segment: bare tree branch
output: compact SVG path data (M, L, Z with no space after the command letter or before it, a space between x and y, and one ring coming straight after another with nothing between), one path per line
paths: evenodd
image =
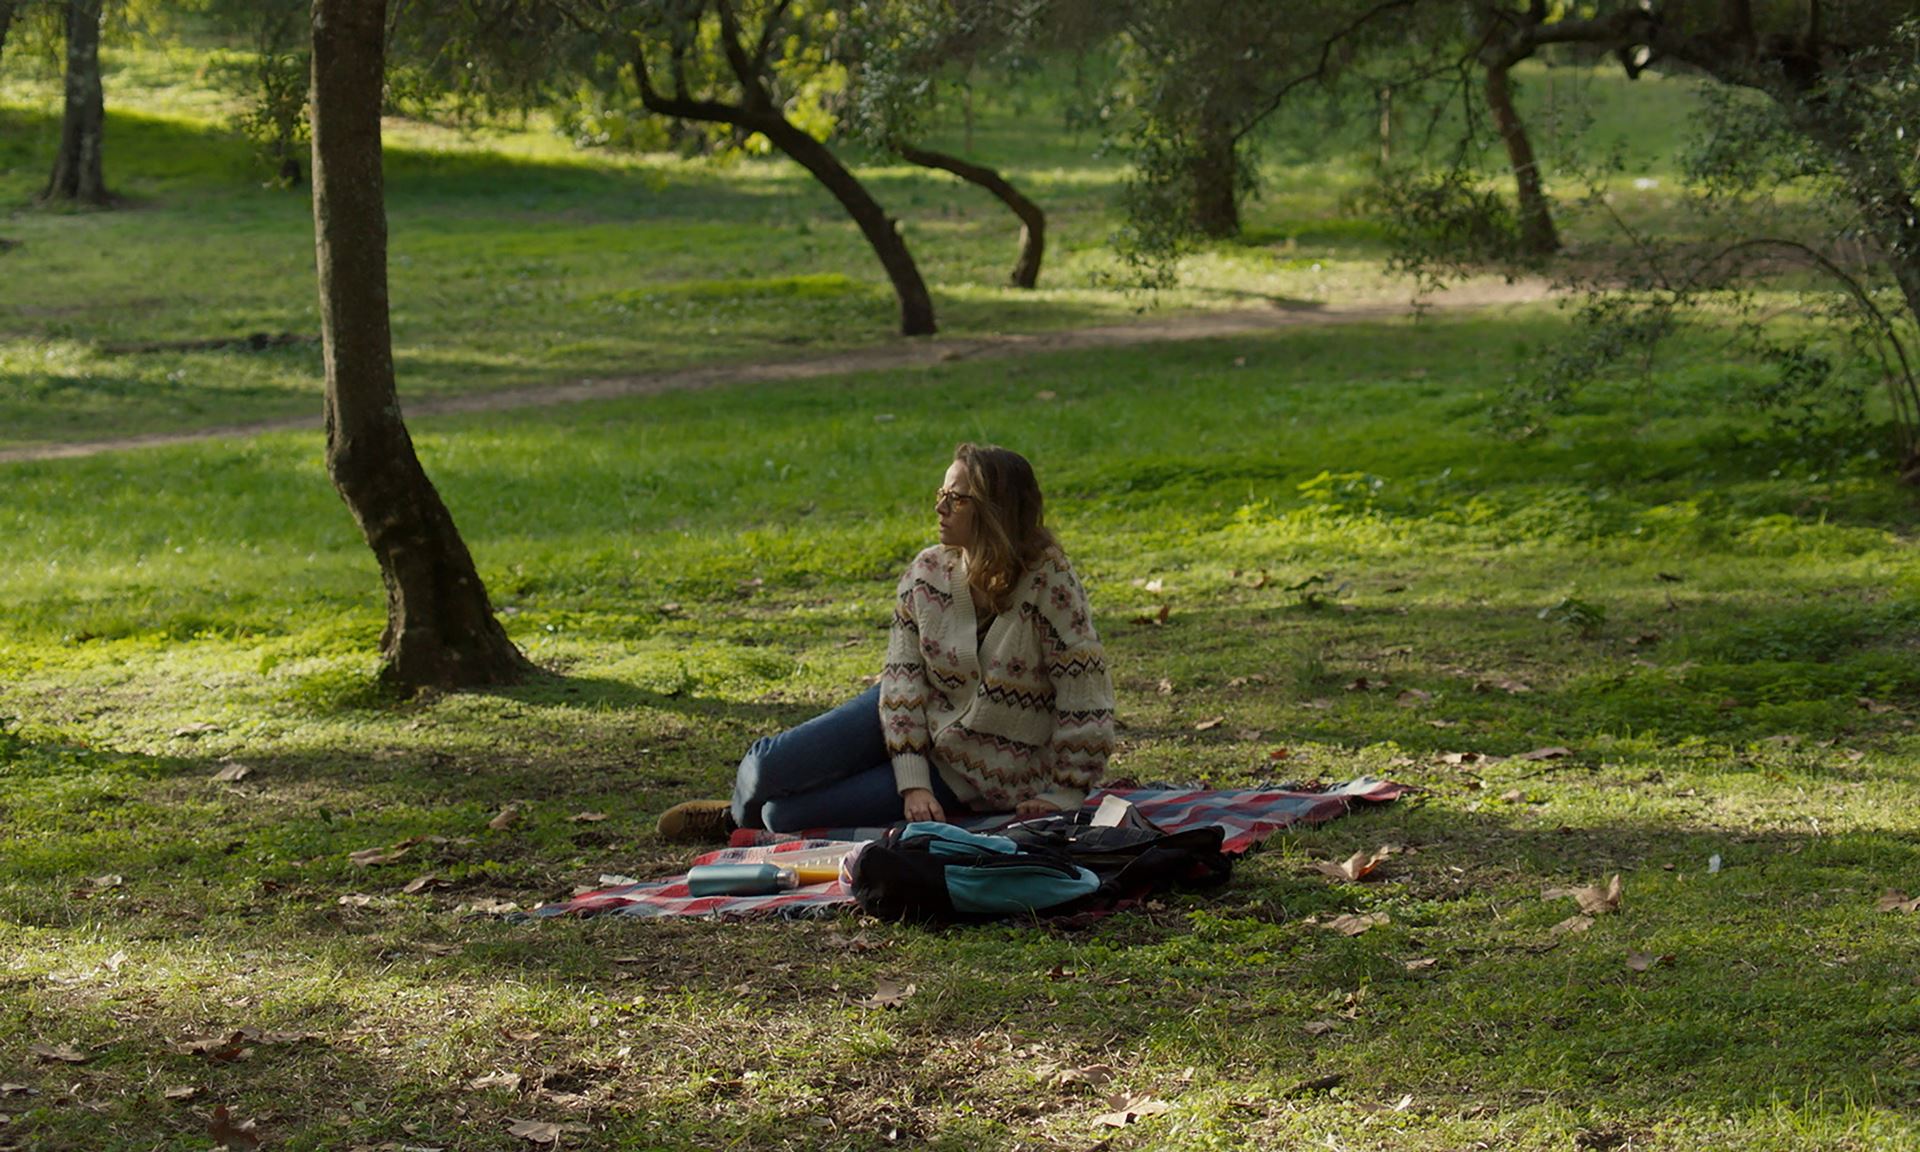
M1241 127L1231 135L1231 139L1236 144L1283 104L1287 97L1302 86L1323 80L1331 69L1335 50L1351 37L1375 20L1390 12L1417 7L1422 0L1382 0L1322 42L1315 67L1286 81L1242 123Z

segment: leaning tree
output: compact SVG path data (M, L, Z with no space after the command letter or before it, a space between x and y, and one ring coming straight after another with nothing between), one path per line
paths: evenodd
M383 679L403 688L476 686L517 681L533 669L496 620L484 586L453 519L418 459L399 408L391 346L381 125L385 86L386 0L314 0L311 17L311 168L325 373L326 460L330 476L378 561L386 589L387 625L381 641Z
M944 76L960 70L967 76L1048 44L1050 28L1044 19L1045 7L1007 9L993 0L858 0L843 6L852 44L846 126L852 134L915 165L950 174L995 196L1020 224L1017 255L1008 281L1014 288L1036 288L1045 252L1046 218L1043 209L997 169L970 156L936 150L924 142Z
M799 164L831 193L855 223L886 272L899 303L903 335L931 335L937 328L931 297L898 224L826 141L834 120L825 106L845 79L845 15L833 5L766 0L476 0L503 13L561 12L586 39L586 47L573 53L587 79L609 88L625 70L646 110L658 116L715 127L738 142L761 141Z

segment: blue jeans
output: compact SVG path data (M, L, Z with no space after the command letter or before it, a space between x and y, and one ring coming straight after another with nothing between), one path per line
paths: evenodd
M876 686L855 699L784 732L755 741L738 767L731 808L737 826L786 832L825 827L885 826L904 819L904 807L896 786L878 710L880 688ZM932 774L933 792L943 807L951 810L960 806L956 796L935 770Z

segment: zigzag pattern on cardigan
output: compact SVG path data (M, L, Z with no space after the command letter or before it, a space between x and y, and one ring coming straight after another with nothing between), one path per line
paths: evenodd
M886 661L882 671L882 720L899 787L922 787L937 765L966 800L972 792L998 806L1042 795L1059 805L1074 806L1103 772L1113 741L1112 689L1104 652L1092 627L1084 592L1063 556L1051 554L1016 583L1012 618L984 631L958 593L965 591L966 565L959 550L937 547L920 552L899 582Z
M1070 658L1063 659L1057 658L1049 662L1049 673L1053 678L1074 677L1097 671L1101 675L1107 675L1107 667L1103 655L1096 653L1086 653Z
M979 698L997 703L1007 704L1034 711L1052 709L1055 693L1049 688L1043 690L1027 691L997 682L984 682L978 691Z
M913 597L922 593L936 600L944 606L951 606L955 595L950 591L942 589L923 579L915 578L910 586L899 592L897 599L903 603L910 602Z

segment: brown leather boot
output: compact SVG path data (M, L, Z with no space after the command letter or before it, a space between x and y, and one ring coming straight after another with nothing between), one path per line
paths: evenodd
M731 802L724 800L693 800L680 803L670 808L659 817L656 827L658 835L666 841L694 843L725 842L737 826L731 814Z

